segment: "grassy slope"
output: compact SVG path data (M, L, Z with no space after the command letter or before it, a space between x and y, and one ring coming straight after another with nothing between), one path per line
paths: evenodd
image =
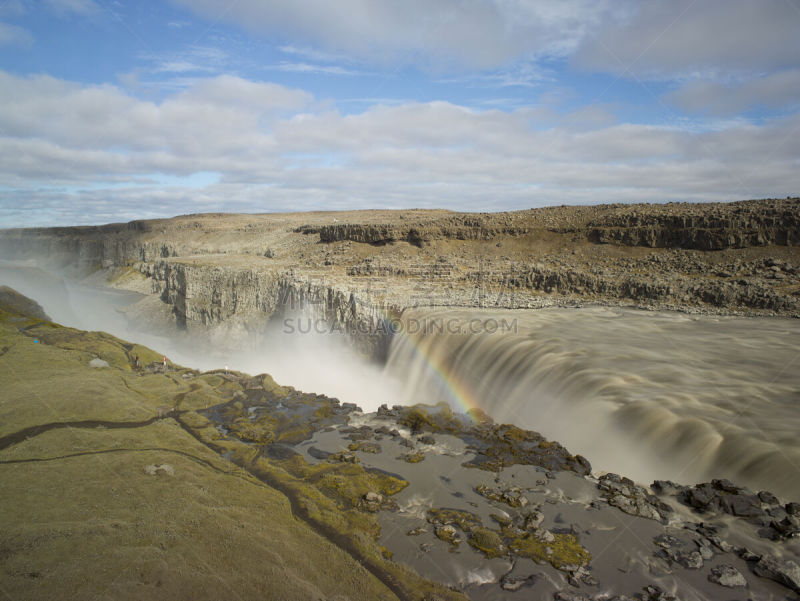
M0 591L10 598L161 599L396 599L389 589L346 553L293 517L286 497L220 457L183 430L173 419L166 419L143 427L126 429L68 428L48 431L0 450ZM7 311L0 311L0 437L40 423L86 421L145 421L157 415L158 407L180 403L188 409L217 403L229 394L230 383L211 375L185 382L180 373L139 375L130 369L130 357L137 353L144 364L159 356L141 347L132 347L103 334L78 332ZM145 466L167 463L174 467L174 474L146 475ZM95 355L111 363L111 368L93 369L87 364Z

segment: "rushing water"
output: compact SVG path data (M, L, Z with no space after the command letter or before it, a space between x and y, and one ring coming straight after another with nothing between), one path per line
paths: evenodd
M404 377L403 403L446 401L462 408L474 403L497 420L536 430L590 459L595 469L622 473L644 482L666 478L688 484L722 476L751 487L800 499L800 319L716 317L602 308L509 312L440 310L405 312L407 334L395 338L386 370ZM451 333L466 325L479 332L484 322L492 329L505 322L505 332L469 334Z
M278 382L358 403L369 412L380 405L447 402L462 410L478 405L496 420L535 430L588 457L595 469L618 472L646 483L658 478L691 483L719 477L800 500L800 320L726 317L699 317L682 314L598 308L498 312L469 310L417 310L404 313L406 331L393 339L389 359L383 371L361 360L335 336L290 335L277 329L246 333L226 343L175 332L152 333L119 312L142 295L82 285L40 270L32 265L0 261L0 284L10 285L39 301L54 320L77 328L106 331L165 353L171 361L198 369L218 369L225 365L247 373L270 373ZM453 333L465 325L476 334Z

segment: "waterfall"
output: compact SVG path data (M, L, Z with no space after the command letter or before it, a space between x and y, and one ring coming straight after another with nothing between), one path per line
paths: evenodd
M646 483L658 478L690 483L724 477L751 488L800 498L800 379L800 322L791 319L691 316L686 314L602 308L586 308L507 312L484 310L415 310L404 313L404 329L393 339L385 371L404 383L398 397L403 404L446 402L464 411L474 404L499 421L538 431L590 459L595 470L619 472Z

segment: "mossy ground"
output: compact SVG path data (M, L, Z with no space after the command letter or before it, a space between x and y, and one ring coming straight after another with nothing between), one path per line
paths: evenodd
M388 474L367 471L357 465L327 464L322 468L260 457L258 448L222 435L202 411L228 402L245 388L239 377L200 374L175 366L169 373L147 373L134 369L133 359L138 353L142 364L161 359L159 354L101 333L81 332L9 310L0 308L0 436L55 422L95 422L82 426L31 433L29 438L10 441L0 452L0 587L12 598L170 599L262 598L311 601L325 598L372 599L420 599L432 593L447 601L464 597L425 580L392 559L376 542L380 528L374 515L358 509L358 499L371 490L388 497L405 487L405 482ZM306 436L299 424L277 420L264 419L265 430L292 441ZM292 392L264 376L260 381L267 394L286 395ZM145 466L170 463L175 474L147 475ZM88 362L96 356L110 363L108 368L91 368ZM322 421L332 415L323 408L313 416ZM119 423L149 422L143 426L120 428ZM303 510L306 522L297 519L297 509Z
M468 544L489 558L508 556L510 551L517 556L526 557L541 563L549 563L559 570L574 566L578 567L588 565L591 560L591 555L580 543L577 537L571 534L553 534L553 540L545 541L538 538L533 533L523 532L513 527L511 519L493 514L492 518L501 525L499 531L484 526L478 516L468 511L445 508L433 508L427 511L427 521L437 528L436 535L447 543L456 544L459 535L443 531L442 526L457 527L466 534Z
M558 569L573 566L579 567L588 565L591 560L591 555L580 544L576 536L571 534L555 534L552 542L543 542L530 533L520 536L510 532L506 531L510 540L509 547L518 555L532 559L538 562L548 562Z

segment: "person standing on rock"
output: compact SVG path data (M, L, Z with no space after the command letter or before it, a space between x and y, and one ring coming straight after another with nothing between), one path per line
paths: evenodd
M166 356L163 356L162 362L163 364L163 369L165 373L167 370L167 360Z
M140 366L139 359L138 353L135 357L135 368L138 369L139 369Z

